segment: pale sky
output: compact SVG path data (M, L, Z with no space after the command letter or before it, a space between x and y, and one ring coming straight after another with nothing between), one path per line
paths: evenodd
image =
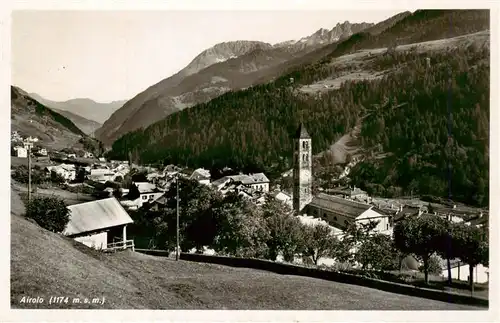
M99 102L106 102L131 98L148 87L174 74L184 67L200 52L220 42L238 40L256 40L273 43L307 36L320 28L332 29L338 22L379 22L405 10L355 11L340 11L324 10L320 11L36 11L16 11L12 12L11 39L12 83L28 92L35 92L50 100L61 101L76 98L89 98Z

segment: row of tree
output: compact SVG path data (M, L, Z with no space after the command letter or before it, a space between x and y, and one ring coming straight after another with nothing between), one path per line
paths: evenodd
M428 284L428 278L431 256L437 254L446 260L460 259L461 262L469 265L469 273L471 288L473 288L473 268L479 264L488 266L489 260L489 251L488 228L480 228L462 223L453 223L442 217L431 214L424 214L417 217L410 217L397 223L394 228L394 246L403 254L413 254L423 262L423 270L425 274L425 280ZM448 260L448 279L451 284L451 271Z

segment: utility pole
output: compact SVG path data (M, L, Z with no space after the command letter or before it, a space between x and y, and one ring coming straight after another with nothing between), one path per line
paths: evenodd
M31 201L31 149L29 144L27 145L28 155L28 192L28 201Z
M448 285L450 286L452 285L451 268L451 264L449 255L450 251L449 249L453 247L452 245L451 247L451 236L448 236L447 244L448 252L449 250L447 257L447 263ZM449 234L450 232L450 228L452 224L451 222L452 218L452 216L450 212L447 216L448 228ZM458 271L460 271L460 267L459 266Z
M180 260L179 259L179 178L177 175L176 180L176 201L177 205L176 210L176 261Z
M28 165L28 201L32 200L31 199L31 173L32 169L31 164L31 146L33 145L31 141L26 140L25 143L25 148L27 149Z

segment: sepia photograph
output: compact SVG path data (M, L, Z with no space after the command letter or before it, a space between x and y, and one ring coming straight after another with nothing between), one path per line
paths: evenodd
M9 289L11 310L113 310L398 311L486 311L490 310L490 189L490 104L498 104L491 99L491 70L490 31L499 29L490 9L393 7L385 5L376 10L363 8L292 10L170 10L78 9L16 10L10 11L10 122L10 158L3 167L10 167L10 234Z

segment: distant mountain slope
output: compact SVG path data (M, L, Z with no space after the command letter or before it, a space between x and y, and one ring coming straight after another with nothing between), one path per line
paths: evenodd
M116 101L105 103L96 102L90 99L84 98L79 98L61 102L52 101L44 98L38 94L34 93L30 93L29 95L36 100L48 107L60 110L68 111L91 121L94 121L101 124L105 122L110 117L113 112L122 107L126 100Z
M60 114L50 109L31 97L23 90L15 86L11 86L11 131L17 131L24 136L37 136L40 140L38 144L50 148L59 149L72 146L81 138L85 135L72 121Z
M64 116L70 120L81 130L82 130L85 134L90 135L96 130L103 125L93 120L89 120L76 114L69 111L54 109L56 108L52 108L52 110Z
M357 185L383 196L405 193L426 194L449 197L448 180L453 183L450 189L454 199L483 206L488 201L489 157L488 139L489 103L489 10L422 10L405 17L381 33L374 35L363 32L332 46L332 51L315 63L301 66L270 83L224 94L213 100L176 113L144 129L128 133L115 141L109 158L129 158L134 161L175 163L197 167L229 167L246 171L263 171L275 177L291 167L292 145L290 138L299 122L304 122L314 142L313 150L315 154L323 151L363 120L359 143L367 152L365 165L353 175ZM317 84L324 81L323 90L304 94L303 86ZM452 101L453 119L449 121L448 98ZM331 86L331 81L343 78L339 85ZM452 40L448 37L463 36L458 40ZM451 127L451 140L447 127Z
M335 41L348 37L353 33L358 32L373 25L368 23L353 24L348 22L336 25L332 30L321 29L309 36L296 41L286 42L274 45L256 41L234 41L218 44L200 53L191 63L178 73L150 87L126 103L109 118L97 132L98 138L108 145L125 133L142 127L146 127L170 114L209 100L229 91L248 87L260 82L268 81L279 75L280 70L274 67L303 56L318 48Z
M377 35L392 27L393 26L403 19L413 14L409 11L405 11L405 12L400 13L391 17L390 18L378 23L375 25L365 29L365 32L369 33L373 35Z

